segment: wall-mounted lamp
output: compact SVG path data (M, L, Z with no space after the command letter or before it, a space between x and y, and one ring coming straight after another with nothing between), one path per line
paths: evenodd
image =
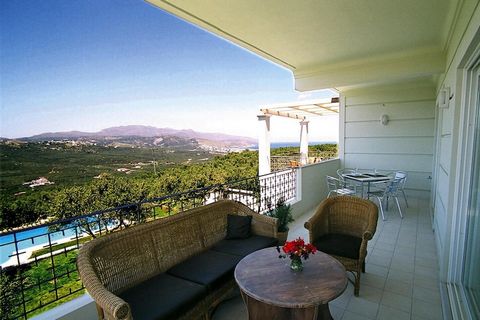
M437 104L439 108L447 108L449 107L450 93L450 87L446 86L441 89L440 89L439 93L437 97Z
M381 124L384 126L386 126L388 124L389 120L389 119L388 115L384 114L383 114L380 119Z

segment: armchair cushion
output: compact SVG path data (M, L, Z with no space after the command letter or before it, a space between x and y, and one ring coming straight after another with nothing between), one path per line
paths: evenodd
M194 304L206 295L207 291L206 287L192 282L188 281L163 273L134 286L118 295L130 305L133 319L169 319L176 318L183 313L185 308Z
M324 235L316 239L313 243L317 249L328 254L335 255L348 258L355 259L355 260L359 258L359 253L362 240L361 238L356 237L348 235L331 233Z
M277 245L278 241L276 238L267 237L263 236L254 235L246 239L241 239L222 240L215 244L211 249L216 251L239 256L243 257L255 251L265 248Z
M244 239L249 237L251 233L251 226L252 216L249 215L245 216L227 214L227 232L226 239Z

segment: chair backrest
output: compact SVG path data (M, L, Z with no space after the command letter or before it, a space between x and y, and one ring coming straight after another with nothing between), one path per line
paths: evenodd
M393 178L401 180L400 183L400 189L403 189L407 179L407 172L403 171L396 171L395 173L395 177Z
M339 189L341 185L341 181L337 178L330 176L326 176L327 185L329 190L329 191L333 191Z
M335 233L351 235L362 238L364 231L371 230L373 235L376 229L378 216L378 207L371 201L355 197L343 196L331 198L324 200L324 210L327 210L328 217L327 222L328 233Z
M385 196L396 196L398 191L401 189L403 179L399 179L395 178L387 182L384 193Z
M339 179L343 181L344 179L343 175L345 174L349 174L357 172L355 171L357 170L350 168L342 168L337 170L337 174L339 178Z

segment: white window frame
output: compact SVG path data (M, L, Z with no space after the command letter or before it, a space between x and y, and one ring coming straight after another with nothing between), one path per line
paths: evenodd
M465 241L467 229L467 215L470 193L472 174L471 170L473 158L474 135L475 117L479 102L477 102L480 71L480 43L470 55L461 69L461 78L457 80L462 84L459 100L461 101L459 123L459 133L458 142L460 143L456 161L456 171L458 174L455 180L453 210L452 229L451 227L448 269L447 278L447 286L452 313L454 319L474 319L466 305L466 292L462 285L462 277L464 266Z

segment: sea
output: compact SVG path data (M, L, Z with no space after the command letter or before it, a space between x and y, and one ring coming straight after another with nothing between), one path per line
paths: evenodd
M298 141L296 142L271 142L270 145L271 149L274 149L284 147L300 147L300 143ZM309 146L323 144L336 144L339 142L331 141L309 141ZM250 148L248 149L253 150L258 150L258 144L256 144Z

